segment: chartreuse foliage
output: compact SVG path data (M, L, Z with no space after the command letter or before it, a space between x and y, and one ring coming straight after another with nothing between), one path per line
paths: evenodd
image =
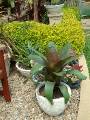
M34 47L40 52L45 54L46 51L46 47L50 41L56 42L55 43L58 49L63 47L67 42L70 42L72 46L75 50L78 55L80 55L83 51L83 50L85 43L85 38L83 30L80 23L77 19L74 12L73 13L71 9L67 9L69 10L64 10L64 15L62 19L61 23L52 26L43 24L42 23L38 23L33 21L20 22L16 21L9 23L5 25L4 25L3 29L3 33L6 37L10 38L8 40L14 47L13 46L14 54L16 54L18 58L19 56L23 63L25 63L25 61L23 62L23 58L25 58L27 57L23 55L26 54L27 54L25 48L27 46L28 42L31 42ZM21 57L20 56L21 54Z
M80 11L78 7L73 7L75 6L69 7L65 7L65 5L63 9L64 15L66 15L64 14L69 15L74 15L77 19L78 20L80 21L81 20ZM67 14L67 13L68 13L69 14Z
M67 64L71 62L71 61L76 59L75 56L75 55L72 49L71 50L71 46L70 44L66 44L62 49L62 50L58 52L58 51L55 44L53 43L55 42L50 42L48 45L48 47L46 53L47 53L45 57L42 53L40 53L34 49L29 44L29 50L31 54L29 56L30 59L34 60L37 64L35 64L33 68L31 70L32 75L33 75L37 74L40 70L44 71L42 72L45 76L45 81L44 94L47 99L52 103L53 96L53 92L55 88L59 88L62 94L65 99L65 103L67 103L69 99L70 96L69 95L67 87L65 85L61 84L61 80L63 79L64 81L64 79L68 81L68 78L70 81L70 76L73 76L77 78L75 79L83 80L87 78L78 70L75 70L71 67L67 67Z

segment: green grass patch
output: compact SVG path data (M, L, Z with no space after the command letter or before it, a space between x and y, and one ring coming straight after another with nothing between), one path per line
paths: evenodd
M85 30L86 36L86 42L84 52L86 59L89 71L90 74L90 28L89 30Z

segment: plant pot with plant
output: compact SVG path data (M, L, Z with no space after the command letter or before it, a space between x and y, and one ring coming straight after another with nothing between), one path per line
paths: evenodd
M32 67L34 68L31 69L31 74L33 75L38 72L41 68L42 67L43 74L45 75L44 82L41 83L36 89L36 97L39 105L44 112L51 116L55 116L59 115L64 111L67 106L71 96L71 90L69 86L66 83L62 82L63 79L67 81L70 75L76 76L81 79L86 79L86 78L80 71L76 70L74 70L71 68L69 67L68 69L67 64L69 63L73 60L75 59L74 53L72 53L70 48L70 44L68 44L63 48L62 49L60 53L58 51L56 48L55 44L52 42L51 41L48 45L48 48L46 57L42 54L40 52L39 56L35 54L30 54L30 58L36 62L38 63Z
M17 70L24 76L26 77L30 77L30 72L31 74L30 66L28 70L28 67L24 66L21 62L17 62L16 65Z
M19 72L24 76L26 77L30 77L31 73L31 69L35 63L34 62L34 61L29 59L29 57L28 57L31 52L31 50L30 52L28 48L23 46L23 49L19 49L21 50L17 52L19 53L16 55L16 59L17 63L16 61L16 67Z
M16 66L17 70L24 76L26 77L30 77L31 75L31 70L35 64L38 64L33 60L31 60L33 59L28 56L31 54L38 54L38 52L35 52L37 51L32 48L33 45L30 43L29 42L28 47L23 46L23 49L20 49L20 52L18 52ZM35 45L34 48L36 49Z

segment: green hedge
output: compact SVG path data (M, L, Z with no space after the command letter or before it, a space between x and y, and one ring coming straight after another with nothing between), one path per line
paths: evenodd
M71 10L66 11L65 9L63 18L61 22L61 23L52 26L39 23L32 21L21 22L15 21L7 24L3 26L4 35L9 38L10 38L10 42L17 48L19 53L22 54L25 52L26 52L24 48L27 47L28 42L30 41L33 45L34 47L36 46L39 51L43 53L45 53L45 50L47 45L49 41L51 41L55 42L58 48L62 48L67 42L69 42L71 43L73 48L75 49L77 54L80 55L82 53L85 43L85 38L83 30L81 26L81 24L77 19L74 12L71 12ZM15 49L14 50L16 53Z

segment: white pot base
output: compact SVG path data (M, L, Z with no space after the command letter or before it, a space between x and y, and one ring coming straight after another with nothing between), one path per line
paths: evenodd
M30 77L31 71L32 70L27 70L19 67L19 62L17 62L16 65L17 70L24 76L26 77Z
M65 102L64 97L59 98L55 99L53 99L53 104L52 104L47 100L48 99L40 95L39 90L44 84L45 83L43 83L39 85L36 90L36 95L37 101L41 109L47 114L51 116L57 116L64 112L65 108L66 108L68 103L66 105ZM61 84L64 84L68 89L69 94L71 97L71 90L69 86L64 83Z

